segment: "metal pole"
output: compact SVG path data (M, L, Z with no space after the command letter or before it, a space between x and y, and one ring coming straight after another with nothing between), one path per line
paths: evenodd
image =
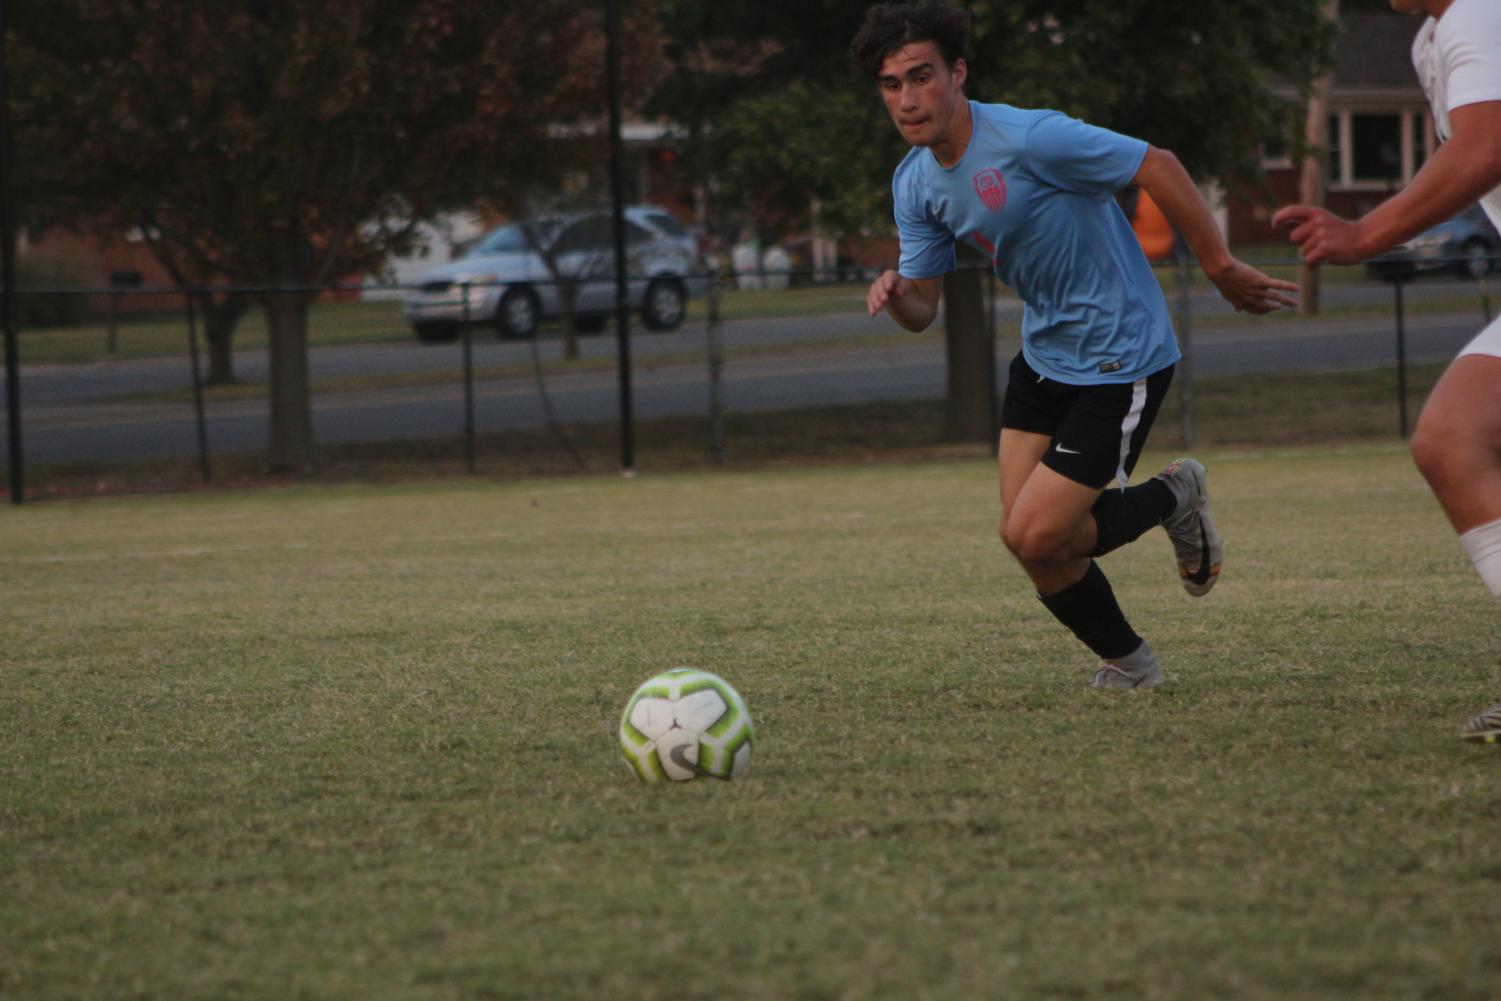
M1405 440L1408 435L1408 421L1406 375L1406 359L1405 342L1403 280L1399 278L1393 283L1395 297L1397 377L1399 412L1399 434Z
M1179 248L1175 248L1175 262L1178 283L1177 312L1177 333L1182 357L1178 366L1182 434L1185 449L1193 447L1195 438L1191 325L1192 314L1189 270L1186 256Z
M114 354L117 350L117 334L120 292L110 292L109 299L106 351L110 354Z
M709 373L710 441L710 460L717 465L723 463L724 441L724 410L721 379L723 366L722 335L719 308L719 277L716 268L711 274L708 296L708 315L707 334Z
M625 228L623 212L623 155L621 131L619 20L616 0L606 0L607 64L607 86L609 99L610 155L610 182L612 198L615 259L617 336L620 395L621 461L623 475L629 478L635 474L629 322Z
M199 453L201 477L204 484L208 485L211 481L203 388L196 332L196 312L194 306L194 293L190 290L185 293L188 324L188 336L196 420L197 441Z
M999 455L999 441L1000 421L998 377L999 371L996 344L998 332L997 294L995 274L993 268L987 269L987 323L989 346L989 362L990 370L988 403L991 435L990 440L992 455Z
M466 281L462 287L464 296L461 329L464 382L465 442L466 466L468 473L473 474L476 468L475 423L473 373L472 336L470 325L470 285Z
M6 2L0 0L0 326L3 330L6 373L6 389L8 428L8 463L10 498L12 503L18 505L24 502L24 485L19 370L20 363L15 322L16 305L15 244L16 219L12 202L11 177L12 150L6 54L7 25Z

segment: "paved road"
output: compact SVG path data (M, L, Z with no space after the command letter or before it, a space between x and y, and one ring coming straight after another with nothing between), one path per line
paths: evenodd
M723 327L723 343L736 349L797 343L798 353L732 361L723 368L722 399L731 412L885 400L933 398L944 392L945 358L939 338L916 344L903 335L881 344L880 334L897 332L889 320L853 312L836 316L731 322ZM29 463L192 455L197 447L194 411L188 404L120 402L122 395L179 390L191 383L182 358L25 368L22 380L24 447ZM1349 368L1393 363L1395 323L1388 318L1320 322L1293 327L1268 321L1191 330L1192 364L1198 375ZM463 386L457 383L319 395L312 404L315 432L322 443L445 437L463 432ZM701 324L669 335L639 333L633 340L633 403L637 417L708 414L707 335ZM311 358L313 377L461 369L459 346L406 344L314 349ZM605 371L548 376L547 388L554 410L564 423L614 420L619 412L618 379L612 367ZM542 426L544 405L532 377L486 380L475 385L475 420L480 430ZM268 420L266 400L216 403L207 408L207 435L215 454L265 448ZM1417 362L1447 359L1480 327L1479 299L1474 314L1407 319L1408 358ZM483 337L475 341L475 366L526 362L533 348ZM237 371L245 379L263 379L267 363L264 351L237 354ZM818 343L860 334L875 335L873 347L818 349ZM583 341L585 357L614 357L616 346L612 336ZM1204 297L1194 303L1200 317L1229 309ZM1351 289L1352 295L1392 297L1389 288ZM704 357L691 364L659 361L666 355ZM556 342L539 346L544 356L557 356ZM1014 322L1014 308L1007 306L1001 322Z

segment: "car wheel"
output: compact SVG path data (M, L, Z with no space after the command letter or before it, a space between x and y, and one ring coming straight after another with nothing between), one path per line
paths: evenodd
M1460 270L1463 275L1472 279L1479 279L1489 274L1493 266L1491 247L1482 239L1475 238L1466 242L1463 247L1463 259L1460 265Z
M528 339L535 336L540 320L540 305L535 294L527 288L512 288L503 295L498 307L497 316L498 333L503 337L518 339Z
M678 279L655 279L648 285L642 310L642 318L646 328L657 331L670 331L682 325L686 311L686 294L683 284Z
M414 330L417 337L422 343L447 343L456 339L459 332L459 324L446 322L425 322L414 324Z

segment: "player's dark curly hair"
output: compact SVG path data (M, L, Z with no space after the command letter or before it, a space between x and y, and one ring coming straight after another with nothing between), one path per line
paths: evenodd
M920 2L900 2L882 3L869 8L862 25L850 46L850 55L859 73L872 81L878 80L881 66L888 57L910 43L927 41L935 44L951 69L960 58L968 59L970 43L970 16L967 11L953 7L942 0L920 0Z

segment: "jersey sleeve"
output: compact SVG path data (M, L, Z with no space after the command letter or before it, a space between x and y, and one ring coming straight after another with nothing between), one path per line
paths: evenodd
M1442 63L1447 69L1446 90L1446 110L1450 111L1461 106L1483 102L1501 100L1501 7L1490 1L1449 8L1449 15L1462 14L1452 26L1443 24Z
M1130 184L1140 168L1148 148L1145 141L1091 125L1057 112L1050 112L1038 116L1029 127L1026 140L1026 158L1031 169L1043 182L1058 188L1100 198L1110 197Z
M939 277L954 269L956 261L955 239L952 233L932 216L919 196L911 177L905 171L899 171L893 181L894 214L899 236L900 256L898 271L903 277L911 279Z

